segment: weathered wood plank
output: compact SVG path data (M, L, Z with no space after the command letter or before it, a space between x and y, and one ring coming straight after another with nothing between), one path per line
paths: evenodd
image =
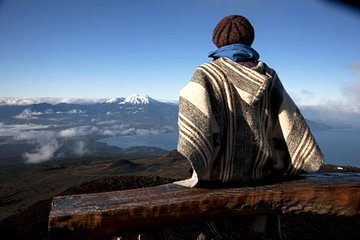
M49 217L49 228L51 235L57 237L92 238L138 227L146 226L159 225L229 216L275 212L311 212L319 214L332 214L342 216L352 216L360 214L360 174L319 173L304 175L304 178L293 180L255 186L222 188L213 189L205 188L187 188L174 184L169 184L146 188L91 194L74 195L57 197L53 199L51 211Z

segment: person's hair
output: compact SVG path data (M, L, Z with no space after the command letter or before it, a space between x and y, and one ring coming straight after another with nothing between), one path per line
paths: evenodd
M213 36L212 40L215 45L219 48L226 45L237 43L245 44L246 45L251 46L254 40L254 35L255 35L253 26L251 24L248 19L242 16L238 15L231 15L225 17L218 23L213 32Z

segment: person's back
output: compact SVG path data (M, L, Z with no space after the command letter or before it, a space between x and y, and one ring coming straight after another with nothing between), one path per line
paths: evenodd
M254 38L254 31L247 19L241 16L228 16L219 22L214 31L213 40L218 49L210 54L214 61L200 65L196 70L191 80L180 92L179 131L178 151L191 162L194 172L193 185L199 181L228 182L246 182L260 179L273 175L293 175L302 171L313 172L318 170L323 161L323 157L309 128L299 110L283 87L275 71L262 62L258 61L259 55L251 46Z
M193 187L202 182L223 184L237 182L241 183L258 180L277 175L294 175L302 171L311 172L317 171L324 160L323 156L311 132L299 110L285 90L275 71L259 60L259 55L251 46L254 39L254 31L252 26L246 18L236 15L226 17L220 21L214 30L213 42L219 48L208 55L213 58L212 62L202 64L196 70L191 80L180 92L178 125L179 131L178 151L190 161L193 169L193 174L192 178L177 183Z

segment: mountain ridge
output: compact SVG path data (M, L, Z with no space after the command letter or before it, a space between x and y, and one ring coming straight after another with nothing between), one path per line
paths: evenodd
M153 98L146 94L133 94L125 97L119 96L121 97L105 98L68 98L46 97L32 97L26 98L18 97L20 98L14 97L0 97L0 106L24 106L45 103L53 105L62 104L60 103L69 104L87 105L92 104L117 104L122 102L129 104L146 104L158 102L165 103L173 103L177 101L173 100L168 100L164 99L160 100Z

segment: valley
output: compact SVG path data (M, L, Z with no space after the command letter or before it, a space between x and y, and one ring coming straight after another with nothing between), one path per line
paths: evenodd
M54 102L21 102L13 100L13 104L0 99L0 230L6 228L13 234L16 230L17 221L25 236L29 230L33 235L39 223L31 216L40 212L41 229L39 233L46 235L46 220L50 205L50 198L60 194L107 191L165 183L190 177L190 164L175 150L176 140L178 107L177 103L157 101L146 95L134 95L124 98L116 98L98 101ZM346 171L359 172L356 150L353 146L357 142L358 136L354 130L358 129L359 113L350 113L348 119L335 120L336 115L323 114L324 109L305 108L302 111L315 135L321 140L319 144L324 147L325 152L336 156L335 161L339 159L338 152L343 157L348 155L336 149L347 149L340 144L347 144L350 152L355 156L350 165L340 163L346 163L348 159L343 159L335 164L326 163L320 171ZM165 138L159 142L166 142L171 148L161 147L157 142L162 135L171 136L171 139ZM348 135L355 141L347 143ZM112 139L112 143L101 139ZM32 223L27 230L28 220ZM33 239L42 239L35 235Z

